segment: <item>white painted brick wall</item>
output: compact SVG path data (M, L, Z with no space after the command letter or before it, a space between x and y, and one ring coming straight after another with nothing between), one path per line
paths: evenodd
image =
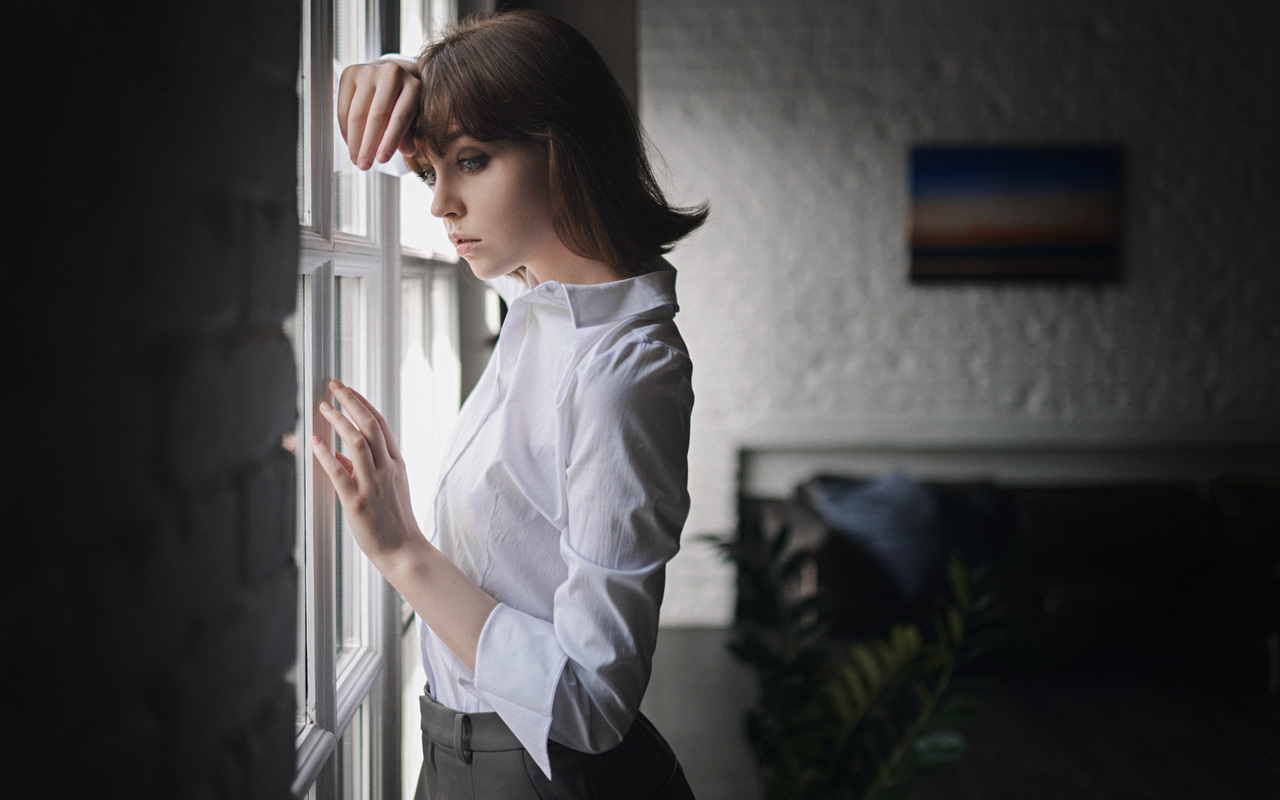
M712 202L710 223L671 257L680 270L681 326L694 356L696 401L691 464L693 506L684 551L672 564L664 624L723 624L732 603L731 573L693 535L732 530L735 452L743 441L793 434L838 441L885 430L1021 427L1087 435L1094 426L1121 431L1173 423L1205 432L1251 426L1275 439L1280 411L1280 232L1280 123L1277 10L1264 2L1061 0L644 0L640 1L640 109L648 134L665 159L677 200ZM927 143L1120 144L1126 155L1126 270L1119 284L912 286L906 279L907 158L910 146Z

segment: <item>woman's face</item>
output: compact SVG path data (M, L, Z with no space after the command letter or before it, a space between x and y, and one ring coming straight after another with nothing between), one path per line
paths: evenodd
M504 140L483 142L461 135L445 145L446 153L416 158L418 175L435 191L429 212L442 220L459 256L465 258L475 275L484 281L510 273L522 265L537 275L546 274L541 266L552 264L567 252L556 234L551 211L548 157L545 148L534 143Z

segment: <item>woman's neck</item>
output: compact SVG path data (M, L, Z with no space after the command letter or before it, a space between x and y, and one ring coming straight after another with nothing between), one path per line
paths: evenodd
M626 273L603 262L570 253L566 256L541 264L520 267L517 271L525 282L531 289L542 283L554 281L566 284L597 284L615 281L627 277Z

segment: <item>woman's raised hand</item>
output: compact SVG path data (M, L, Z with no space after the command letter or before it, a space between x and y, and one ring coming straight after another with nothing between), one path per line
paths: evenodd
M381 163L387 162L397 149L407 156L415 153L411 130L412 123L419 109L422 82L405 67L393 61L384 60L366 64L359 64L344 69L340 77L337 101L337 114L340 130L348 146L352 162L362 171L371 168L375 159Z
M333 395L343 406L344 414L325 401L320 404L320 411L345 444L348 455L330 451L319 436L312 436L311 445L315 457L332 482L352 529L357 544L381 571L386 571L388 559L423 537L411 509L409 487L405 465L388 424L381 414L358 392L335 380L329 384Z

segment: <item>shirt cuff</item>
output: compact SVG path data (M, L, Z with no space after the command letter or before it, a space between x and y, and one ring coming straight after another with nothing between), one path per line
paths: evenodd
M378 57L377 61L388 61L396 64L407 71L412 72L416 67L416 61L414 58L397 53L385 53Z
M553 624L500 603L491 612L482 631L477 647L475 685L482 698L498 713L549 780L552 776L548 748L554 698L567 658L557 639Z

